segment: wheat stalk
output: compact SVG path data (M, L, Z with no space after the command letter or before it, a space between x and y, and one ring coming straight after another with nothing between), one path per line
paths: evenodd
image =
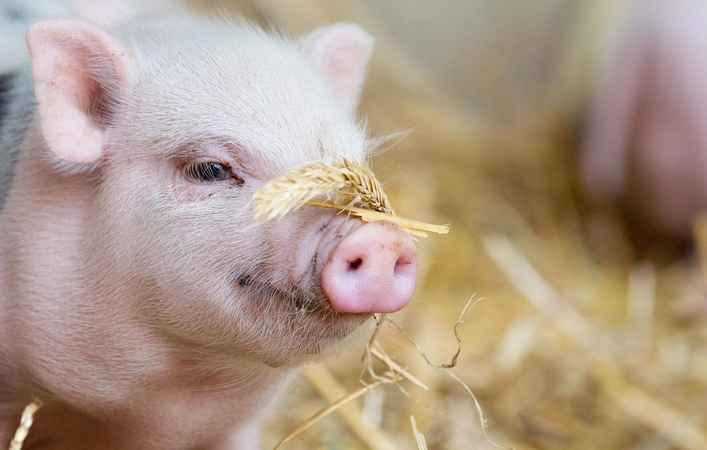
M251 200L254 206L256 220L261 222L281 218L289 212L307 205L340 209L367 222L379 220L386 220L397 224L414 236L426 236L426 232L434 232L440 234L447 234L450 225L433 225L401 218L396 215L380 183L369 168L359 163L344 158L341 164L331 165L321 161L310 161L301 168L294 169L288 174L275 179L267 183L254 193ZM326 195L326 199L316 198Z
M9 450L21 450L24 441L34 420L34 415L38 409L42 406L42 401L36 398L33 402L26 406L22 413L19 427L18 427L9 447Z

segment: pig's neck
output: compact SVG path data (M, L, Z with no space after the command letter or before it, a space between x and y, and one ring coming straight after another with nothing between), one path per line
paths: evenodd
M80 275L81 259L81 235L87 212L86 206L91 194L85 190L87 182L76 177L65 176L49 166L48 154L38 136L37 125L33 124L36 132L29 132L20 151L14 178L7 197L0 225L0 263L2 267L0 293L3 315L0 325L0 340L6 343L15 368L21 368L24 380L29 375L52 382L56 381L54 372L61 372L75 356L76 350L82 350L93 339L85 330L91 326L91 317L86 314L86 295ZM39 362L29 368L27 361Z

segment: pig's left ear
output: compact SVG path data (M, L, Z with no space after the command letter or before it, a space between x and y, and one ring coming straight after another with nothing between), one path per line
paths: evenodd
M331 82L336 93L347 111L352 114L357 106L365 75L366 67L371 55L375 40L358 25L349 23L339 23L329 26L318 28L302 39L300 43L304 52L325 74Z
M40 22L29 28L26 39L31 58L38 112L43 136L50 149L61 159L69 162L83 164L95 162L101 157L105 143L105 130L111 122L115 106L134 79L134 62L121 43L101 29L81 21L61 19Z

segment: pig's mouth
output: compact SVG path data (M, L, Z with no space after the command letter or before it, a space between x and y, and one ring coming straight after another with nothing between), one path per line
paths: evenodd
M252 298L265 299L283 312L285 317L290 319L290 325L294 330L308 335L312 338L316 338L320 345L328 341L339 341L353 332L371 317L372 313L346 313L334 311L321 287L317 285L313 286L301 287L304 283L300 283L288 288L279 287L270 282L259 280L249 275L241 273L234 277L234 282L238 289L246 291ZM321 348L311 351L318 354ZM260 308L264 307L261 303Z
M261 295L265 294L285 300L286 303L294 305L299 312L311 312L319 309L323 309L316 295L310 292L304 290L298 287L291 288L289 292L286 290L276 287L269 283L255 280L248 275L241 274L237 276L237 283L239 287L246 288L257 291Z

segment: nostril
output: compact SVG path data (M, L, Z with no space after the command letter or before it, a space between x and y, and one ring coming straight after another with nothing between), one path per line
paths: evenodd
M410 274L412 267L413 262L410 258L404 257L400 257L396 262L394 267L394 271L395 275L402 276L406 276Z
M355 260L349 262L349 268L353 270L355 270L359 267L360 267L363 262L364 261L360 258L356 258Z

